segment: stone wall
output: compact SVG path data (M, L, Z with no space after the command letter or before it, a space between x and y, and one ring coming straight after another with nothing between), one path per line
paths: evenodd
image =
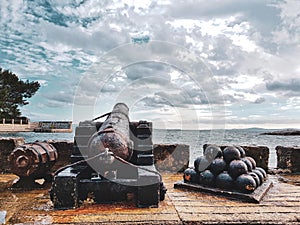
M189 160L189 146L181 144L155 144L154 147L154 158L156 166L159 171L167 171L174 172L183 171L188 166ZM10 165L7 159L10 153L19 145L24 144L24 138L9 138L7 139L0 139L0 158L1 162L0 167L0 173L10 173ZM53 172L62 167L66 165L70 164L70 156L72 152L73 146L73 142L68 141L64 141L48 140L47 142L52 145L57 149L58 155L58 159L54 166L52 167L51 171Z
M257 166L262 168L268 171L269 155L269 148L265 146L241 146L245 151L247 156L249 156L253 158L256 162Z
M16 147L25 143L25 142L24 138L1 138L0 141L0 173L9 173L10 171L10 164L8 160L8 158L10 154Z
M156 166L159 171L181 172L188 167L189 163L190 150L188 145L180 144L154 144L154 158ZM276 146L277 160L277 167L280 169L286 169L292 172L300 172L300 147L290 147ZM10 154L16 147L25 143L24 138L0 138L0 173L10 173L10 165L8 161L8 157ZM47 142L51 144L58 150L58 159L52 169L54 171L63 166L70 164L70 157L73 147L73 142L67 141L60 141L50 140ZM269 148L265 146L243 146L247 156L254 158L258 166L268 170L269 152ZM223 150L226 146L220 146Z
M158 171L178 172L182 172L188 167L189 163L189 156L190 154L189 145L181 144L155 144L154 147L154 160L156 167Z
M288 147L278 146L274 149L276 149L277 159L277 167L281 169L286 169L291 171L292 172L300 172L300 147Z
M54 165L51 170L54 171L55 171L60 168L69 164L70 164L70 157L72 152L73 146L73 142L71 141L64 141L48 140L47 142L55 147L58 153L58 157L57 161Z

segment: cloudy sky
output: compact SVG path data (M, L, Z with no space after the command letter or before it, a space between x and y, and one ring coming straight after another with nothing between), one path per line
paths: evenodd
M146 119L154 122L154 126L160 128L197 129L262 127L267 128L300 128L300 2L296 0L253 0L249 1L235 0L176 0L172 1L130 0L123 1L111 0L41 0L35 1L23 0L0 0L0 67L15 72L21 79L38 80L41 84L41 88L34 97L30 99L30 104L22 108L22 113L35 121L44 120L72 120L76 122L95 117L110 111L116 102L125 102L130 108L130 119L135 120Z

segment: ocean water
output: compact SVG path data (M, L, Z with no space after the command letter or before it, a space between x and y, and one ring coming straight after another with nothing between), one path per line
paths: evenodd
M155 129L153 132L153 143L157 143L173 144L178 143L190 145L190 162L193 162L195 158L203 153L203 145L206 143L222 145L224 144L233 145L260 145L267 146L270 150L269 167L274 168L277 166L277 160L275 147L279 145L284 146L300 146L300 136L285 136L263 135L259 135L263 132L273 131L274 130L260 129L243 129L221 130L163 130ZM36 133L28 132L20 133L0 134L0 137L23 137L26 142L42 141L47 140L64 140L73 141L75 129L74 127L73 133Z

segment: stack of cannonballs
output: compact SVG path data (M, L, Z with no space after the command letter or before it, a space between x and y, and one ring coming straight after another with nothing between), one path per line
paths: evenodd
M189 183L194 183L209 187L214 187L226 190L233 190L245 193L251 193L265 181L267 177L265 170L263 168L257 167L254 159L246 155L244 149L239 146L228 146L222 151L220 147L215 145L208 145L204 151L204 155L196 158L194 162L194 168L189 168L184 171L184 182Z

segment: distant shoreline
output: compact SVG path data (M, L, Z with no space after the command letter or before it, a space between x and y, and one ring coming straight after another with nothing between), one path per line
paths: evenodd
M300 130L288 129L284 130L280 130L276 131L268 132L261 133L261 135L274 135L289 136L300 136Z

